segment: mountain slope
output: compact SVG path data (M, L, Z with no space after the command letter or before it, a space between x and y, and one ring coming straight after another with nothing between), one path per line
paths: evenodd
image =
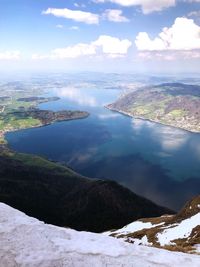
M167 125L176 127L184 129L193 132L200 132L200 86L196 85L191 85L179 83L167 83L159 85L143 87L136 90L120 97L116 102L109 105L107 107L112 110L121 112L128 115L160 123Z
M139 267L176 267L180 266L185 267L195 267L199 266L200 256L174 252L170 252L165 250L129 244L121 240L100 234L96 234L87 232L79 232L69 229L62 228L51 225L47 225L16 210L0 202L0 263L1 267L12 267L16 266L25 267L36 267L40 266L45 267L72 267L87 267L91 266L100 267L108 266Z
M0 155L0 201L8 204L28 214L46 222L56 225L70 227L79 230L84 230L98 232L120 227L137 219L143 217L159 216L162 214L170 213L171 211L155 204L150 201L135 194L129 190L117 184L116 182L85 178L67 168L36 156L15 153L9 151Z
M142 219L138 221L132 223L118 230L111 233L110 234L115 237L122 238L129 242L133 243L149 245L166 248L170 250L173 250L185 252L196 252L200 254L200 194L187 203L184 207L178 214L169 216L162 216L158 218L146 219Z

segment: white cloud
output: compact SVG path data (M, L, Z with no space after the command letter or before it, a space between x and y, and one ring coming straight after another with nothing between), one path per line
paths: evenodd
M110 2L121 5L122 6L128 6L126 7L133 6L141 6L143 13L146 14L156 11L160 11L166 8L173 6L175 6L176 2L176 0L93 0L98 3Z
M153 60L161 61L165 60L166 61L183 60L200 59L200 51L198 50L189 50L184 51L145 51L139 52L138 57L143 60L147 61L148 60L152 61Z
M99 24L100 19L106 19L110 21L117 22L127 22L130 20L129 19L122 15L122 10L116 9L108 9L101 15L96 14L88 12L86 12L78 10L71 10L66 8L62 9L52 8L48 8L47 10L42 12L42 14L47 15L51 14L57 17L63 17L61 18L71 19L78 22L83 22L87 24ZM57 26L58 28L62 28L63 25L58 24Z
M52 55L53 57L62 59L63 58L76 58L82 56L91 55L95 55L96 53L95 47L93 45L89 44L79 43L79 44L72 46L71 46L64 48L59 48L52 51Z
M137 48L141 51L165 51L172 50L170 51L177 50L187 50L200 49L200 28L197 24L196 25L192 19L182 18L184 17L180 17L175 19L175 21L171 28L164 27L162 31L156 38L152 39L149 37L148 33L144 32L140 32L137 36L135 42Z
M20 51L3 51L5 52L0 52L0 60L19 60L20 58L20 53L21 55Z
M105 54L116 55L123 55L127 54L129 48L132 44L128 39L120 40L119 38L113 37L106 35L101 35L96 41L92 43L95 46L101 48L103 53Z
M76 58L82 56L96 55L96 50L94 46L90 44L88 44L80 43L73 46L69 46L65 48L59 48L52 50L50 54L46 55L42 55L34 54L32 55L32 59L36 60L41 59L59 59L72 58Z
M186 16L191 17L200 17L200 10L196 11L193 11L187 14L189 15Z
M65 48L60 48L52 50L50 54L46 55L40 55L36 54L32 55L32 59L36 60L39 59L58 59L75 58L83 56L105 55L109 57L121 57L126 55L128 51L129 47L133 44L127 39L121 40L115 37L113 37L105 35L101 35L97 40L92 42L88 44L84 43L79 43L73 46L69 46Z
M99 22L99 15L88 12L86 12L78 10L72 10L65 8L61 9L53 8L48 8L47 10L42 12L42 14L46 15L50 14L56 16L56 17L60 17L68 19L71 19L78 22L83 22L87 24L98 24Z
M140 52L138 55L138 57L146 61L147 60L159 60L172 61L176 59L178 55L170 52L171 53L167 52L162 53L160 52L154 51L148 52L150 51L143 51L145 52Z
M64 28L64 26L60 24L58 24L57 23L56 28L60 28L60 29Z
M79 30L79 27L77 26L72 26L68 29L73 30Z
M84 4L74 3L74 6L80 8L85 8L87 6Z
M104 18L110 21L117 22L128 22L129 20L129 19L122 15L122 10L114 9L107 9L103 14L103 18Z
M159 50L165 50L165 42L163 42L163 40L158 37L154 38L156 39L151 40L149 36L146 32L140 32L137 36L135 42L136 46L138 50L144 50L148 51Z

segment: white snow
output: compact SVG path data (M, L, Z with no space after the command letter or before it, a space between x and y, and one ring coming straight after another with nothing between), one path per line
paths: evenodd
M196 252L200 253L200 244L198 244L194 246L196 248Z
M146 245L150 245L151 243L150 244L146 235L144 236L143 236L141 240L141 244Z
M148 241L148 239L146 235L144 235L141 239L133 238L129 237L125 239L124 237L124 240L130 242L130 243L134 243L134 245L141 245L146 246L150 246L154 245L152 243Z
M135 221L135 222L129 224L120 229L113 232L106 232L109 234L114 234L112 233L119 234L126 234L131 233L142 230L143 229L147 229L155 227L163 224L164 223L157 224L153 224L150 222Z
M172 244L171 241L181 238L188 238L191 233L193 229L194 228L199 225L200 225L200 213L197 213L197 214L189 218L182 221L177 225L172 225L172 227L164 230L162 233L158 233L157 235L158 241L159 242L161 246Z
M200 256L167 251L159 249L136 245L127 243L122 240L100 234L85 232L78 232L73 230L45 224L18 211L0 202L0 267L89 267L106 267L104 266L115 267L174 267L178 266L185 267L195 267L199 266L200 260Z

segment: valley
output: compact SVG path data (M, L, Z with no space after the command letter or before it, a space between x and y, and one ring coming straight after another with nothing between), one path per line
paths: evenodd
M140 267L142 263L152 267L159 265L159 258L167 254L166 264L177 261L183 265L189 259L192 267L198 260L199 248L199 196L193 199L187 203L183 209L175 213L177 202L181 198L180 205L185 200L198 193L199 183L198 177L192 179L188 178L180 182L173 180L160 166L153 163L144 157L146 149L142 152L142 143L133 142L133 138L140 137L142 142L146 139L146 135L140 134L140 129L152 129L151 134L158 130L157 135L160 139L163 134L162 128L156 124L141 124L142 120L130 120L130 118L113 112L104 108L108 96L114 100L119 96L119 91L94 89L61 89L54 91L55 96L51 96L52 92L48 91L47 95L41 96L37 91L24 94L14 91L11 96L2 96L2 111L0 115L2 140L0 148L0 213L3 217L4 231L7 241L0 236L1 242L20 255L21 260L13 259L23 265L25 256L27 266L35 266L39 264L38 260L27 259L27 252L32 255L36 253L32 245L36 241L31 233L39 230L41 244L46 244L46 249L40 251L43 266L49 266L49 259L45 258L45 253L51 253L56 260L56 264L72 264L67 255L71 255L75 264L77 259L74 251L70 254L69 247L62 257L56 248L63 250L66 242L76 248L78 255L83 249L85 254L83 266L88 266L94 258L93 252L102 254L96 260L102 266L105 262L109 264L128 264L130 260ZM168 128L163 128L166 132L164 143L169 142L167 146L158 157L164 153L171 153L169 149L174 143L186 140L185 133ZM28 149L31 144L39 152L24 151L13 147L8 137L12 135L17 138L21 135L22 144ZM49 147L51 155L59 155L57 148L61 146L65 154L70 158L67 162L64 157L59 158L40 152L45 146ZM123 96L113 104L128 96L128 101L120 104L128 107L132 104L130 96L135 95L139 89L135 88L127 93L123 92ZM0 249L1 262L7 264L13 261L12 256ZM14 239L9 238L10 234L6 230L8 225L12 224L20 235L13 233ZM112 250L103 250L100 245L102 239L105 246L112 244ZM191 105L185 100L184 107L191 111L193 106L195 111L198 106ZM62 234L61 243L55 242L55 236ZM182 109L182 104L176 108L177 104L171 102L171 108ZM28 230L30 239L21 238ZM155 249L157 257L153 256L147 259L143 254L154 255ZM31 135L32 130L38 132L38 136L34 142L35 134ZM139 254L132 255L133 248L138 251L141 247ZM157 191L156 200L150 197ZM83 245L90 246L89 250L84 250ZM86 240L78 245L77 239ZM149 100L151 89L143 107ZM83 101L77 102L77 94ZM178 118L181 112L173 112ZM26 144L26 136L32 138ZM125 183L127 177L131 177L129 183ZM10 220L11 214L14 219L14 224ZM160 96L156 94L155 99L160 100ZM182 199L182 193L189 192ZM117 259L112 251L117 251ZM169 192L162 191L169 187ZM44 237L42 233L46 233L48 238ZM93 249L94 242L98 248ZM130 121L133 125L130 132ZM108 104L108 109L114 109ZM135 151L137 143L139 150ZM176 251L186 253L181 255ZM50 258L51 264L55 261ZM198 93L194 90L194 96ZM24 222L22 227L20 220Z
M126 95L126 89L130 94L138 90L138 80L142 85L142 79L128 76L114 75L103 75L104 81L99 81L99 77L91 79L90 74L77 74L66 77L62 76L58 79L56 75L51 77L42 76L26 81L14 82L8 87L7 83L1 86L4 91L2 96L13 97L15 107L7 107L2 115L3 136L3 147L8 146L11 151L15 151L19 153L40 156L68 167L86 177L103 180L113 180L140 196L147 198L161 206L167 207L172 210L178 211L187 200L199 193L200 179L199 174L200 170L198 146L200 139L199 135L139 119L134 119L109 110L104 108L109 103L114 103L121 94ZM5 97L2 101L8 101Z
M200 0L92 0L52 1L2 0L0 4L1 9L0 74L0 267L200 267Z
M9 143L7 144L4 137L7 132L13 132L22 129L30 129L50 125L55 123L88 118L90 112L74 110L60 110L54 111L47 109L40 109L39 105L47 103L53 103L60 100L60 97L54 96L38 96L39 90L31 90L27 91L16 88L14 82L12 91L5 95L6 89L1 100L3 108L0 115L1 139L0 162L0 201L8 204L32 216L44 221L44 222L80 230L100 232L113 228L120 227L133 220L143 217L158 216L165 213L173 213L173 211L158 205L132 192L128 189L112 181L100 179L93 179L82 176L71 169L56 162L37 156L16 152L10 148ZM43 94L47 91L42 90Z

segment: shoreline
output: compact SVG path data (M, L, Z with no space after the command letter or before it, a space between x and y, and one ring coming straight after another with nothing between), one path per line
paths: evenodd
M143 117L135 116L128 112L114 108L113 108L108 105L106 106L105 107L105 108L113 112L117 112L126 116L130 117L134 119L138 119L149 122L154 123L160 124L160 125L168 127L173 127L171 128L177 129L188 132L189 133L196 134L200 134L200 131L190 130L180 127L169 124L164 123L154 120L148 119Z
M89 117L90 115L90 113L83 111L84 115L82 116L71 118L55 121L50 122L45 124L42 124L42 123L35 126L31 126L23 128L13 129L9 130L1 131L0 136L1 139L2 137L2 140L5 140L5 143L0 143L0 146L9 146L9 145L6 139L6 135L9 133L16 132L22 130L26 130L36 128L40 128L52 125L52 124L57 123L68 121L84 119ZM76 112L75 110L74 112Z

